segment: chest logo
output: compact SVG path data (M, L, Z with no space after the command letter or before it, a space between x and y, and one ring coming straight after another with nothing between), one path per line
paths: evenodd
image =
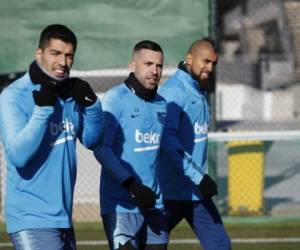
M157 118L158 120L161 124L165 124L166 116L166 112L158 112L157 114Z
M136 142L140 143L153 144L158 144L160 141L160 134L158 133L152 132L154 131L144 133L140 132L137 128L135 131L135 138Z

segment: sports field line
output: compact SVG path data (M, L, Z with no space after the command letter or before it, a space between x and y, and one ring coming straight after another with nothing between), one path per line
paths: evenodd
M247 244L264 243L291 243L300 242L300 238L298 236L297 238L293 237L294 238L248 238L250 239L242 238L235 238L231 239L232 244L233 243L243 243ZM77 245L80 246L91 246L104 245L108 245L107 241L105 240L100 240L98 241L77 241ZM171 239L169 244L197 244L199 240L195 239ZM8 242L6 243L0 243L0 248L12 246L12 244Z

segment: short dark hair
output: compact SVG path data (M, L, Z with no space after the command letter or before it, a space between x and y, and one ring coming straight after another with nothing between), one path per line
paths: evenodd
M160 45L157 43L150 40L144 40L139 42L134 46L133 53L138 51L142 49L148 49L154 51L161 52L163 55L163 51Z
M38 47L42 49L45 49L48 45L49 41L52 39L58 39L63 41L67 43L71 43L74 47L74 51L76 51L77 44L77 40L76 36L73 31L72 31L67 27L65 25L59 24L51 24L53 25L49 25L41 32Z

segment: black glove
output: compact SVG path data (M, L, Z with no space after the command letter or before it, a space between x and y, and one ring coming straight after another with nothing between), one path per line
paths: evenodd
M42 84L40 89L39 91L35 90L33 92L33 97L36 105L41 106L54 106L55 101L56 97L55 96L55 92L53 86L51 86L47 84Z
M67 94L68 96L72 96L75 100L78 103L85 107L91 106L92 105L96 102L97 98L96 94L94 92L90 86L87 82L82 80L79 78L70 78L71 85L70 89Z
M218 193L217 188L217 184L215 182L209 175L205 174L202 180L198 186L200 190L201 194L202 194L204 199L210 198Z
M155 206L157 195L148 187L139 183L132 177L132 176L128 178L121 184L129 191L132 198L141 209L151 208Z

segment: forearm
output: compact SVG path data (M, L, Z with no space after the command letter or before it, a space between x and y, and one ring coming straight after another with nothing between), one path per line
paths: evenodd
M198 165L192 158L192 157L189 153L185 152L184 153L182 163L182 167L184 171L184 173L194 184L198 185L202 180L205 174L205 166Z
M42 107L35 106L32 116L27 124L21 125L22 121L14 120L2 120L2 131L5 133L4 138L4 144L6 151L7 156L12 163L17 167L21 168L25 166L28 161L32 158L37 151L44 137L50 115L53 113L53 107ZM19 130L20 127L24 127Z
M177 136L171 131L166 131L163 136L161 146L163 154L166 156L172 165L183 170L185 176L187 176L192 182L196 184L196 185L200 183L205 173L204 169L193 161L192 157L189 153L185 151L180 142Z
M131 175L127 169L123 166L115 154L112 150L110 146L104 145L98 145L94 151L94 154L97 160L98 160L102 167L106 171L120 184L129 177L131 176Z

